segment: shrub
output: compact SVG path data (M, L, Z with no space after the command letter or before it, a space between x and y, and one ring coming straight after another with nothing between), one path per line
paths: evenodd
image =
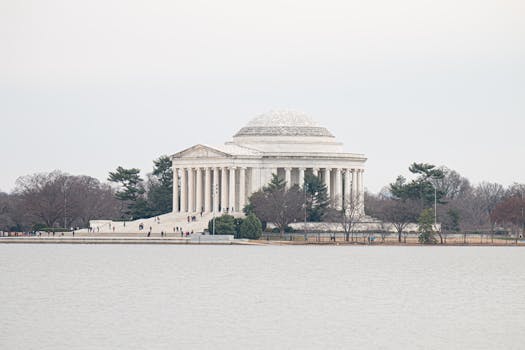
M242 222L240 226L239 235L240 238L257 239L261 238L262 230L262 225L260 220L253 214L249 214Z
M234 217L230 215L225 214L215 218L215 234L222 235L235 235L236 232L235 227L235 221ZM213 233L213 219L208 222L208 229L210 233Z

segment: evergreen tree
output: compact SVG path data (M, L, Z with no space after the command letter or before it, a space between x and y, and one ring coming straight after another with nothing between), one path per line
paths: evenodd
M306 202L307 220L311 222L321 222L326 212L329 204L329 200L326 186L319 177L309 173L305 173L304 186L303 190L305 191Z
M150 215L154 216L170 212L172 211L173 203L173 176L172 163L169 157L164 155L155 160L154 161L154 166L153 171L148 180L148 191L147 198Z
M169 156L164 155L153 161L154 163L154 168L152 174L158 178L161 185L171 190L173 189L173 173L172 162Z
M257 239L261 238L262 232L262 225L260 220L253 214L249 214L243 221L241 225L239 234L240 238Z
M422 207L426 207L434 203L435 195L438 203L445 204L442 200L445 194L444 191L439 189L435 191L435 186L431 181L441 179L445 176L442 169L437 168L433 165L425 163L414 163L409 166L409 171L414 174L419 175L416 179L409 182L402 176L398 177L395 182L390 184L390 191L392 195L398 199L405 200L410 199L419 201Z
M236 233L235 222L235 218L230 215L225 214L215 218L215 234L222 235L235 235ZM213 234L213 219L208 222L208 231Z
M437 243L436 239L434 235L434 226L433 228L434 220L434 214L432 209L428 208L423 210L419 218L419 232L420 230L419 241L420 243L429 244L433 244Z
M120 166L114 172L110 172L108 179L111 182L119 184L122 188L115 192L115 197L122 202L124 215L125 214L134 218L147 216L147 205L145 206L139 199L143 199L142 197L145 192L142 179L140 176L140 169L135 168L127 169Z
M272 178L269 184L263 188L263 191L268 192L274 192L284 190L286 186L286 182L282 179L279 178L277 174L272 174Z

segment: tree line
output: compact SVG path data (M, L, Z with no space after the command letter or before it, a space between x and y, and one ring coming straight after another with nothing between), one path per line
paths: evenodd
M516 183L506 187L496 183L485 182L475 185L455 171L443 166L437 166L425 163L414 163L409 166L410 180L401 175L377 194L366 192L364 198L354 197L341 199L328 197L326 187L319 177L307 173L302 187L296 185L290 186L274 174L270 183L251 195L244 210L247 215L252 214L260 220L264 229L269 222L282 234L288 230L291 223L304 221L337 224L347 240L351 240L357 224L364 219L364 215L390 223L397 230L398 241L402 240L410 223L418 223L421 233L420 238L424 243L445 242L447 234L462 232L481 232L493 235L501 230L519 236L525 229L525 185ZM171 161L168 156L162 156L153 161L153 171L143 179L140 175L140 169L119 167L110 173L106 183L85 175L72 175L58 171L28 175L17 179L15 189L10 193L0 192L0 231L26 231L44 227L86 227L92 219L130 220L160 215L172 211L173 179ZM233 232L229 219L225 219L227 223L225 232ZM234 234L241 236L237 225ZM250 219L250 225L257 225ZM221 221L217 231L221 231ZM439 229L433 223L439 223Z
M400 176L392 183L378 194L367 193L365 201L367 214L392 224L396 228L400 243L409 223L420 223L419 227L424 227L428 234L422 237L423 243L433 243L436 239L435 234L439 237L440 243L444 243L447 234L463 232L489 234L493 236L499 230L516 235L523 234L525 227L525 217L523 212L525 207L525 184L515 183L507 187L497 183L483 182L473 186L469 180L455 171L443 166L439 167L424 163L413 163L409 168L410 173L416 177L409 182L404 176ZM435 221L440 224L440 229L429 225Z
M363 221L373 221L375 218L381 220L380 229L384 235L391 228L386 226L391 224L397 233L399 243L405 238L410 224L417 224L420 243L445 243L447 234L463 232L489 234L493 237L498 231L519 237L525 233L525 185L516 183L506 187L496 183L483 182L477 185L472 185L469 180L455 171L443 166L438 167L428 163L413 163L408 167L413 179L409 180L401 174L378 194L366 192L364 197L338 198L329 199L326 188L320 178L311 174L306 174L302 189L299 185L289 186L274 174L269 184L251 195L244 210L245 214L253 214L261 220L264 228L267 223L272 223L281 235L290 230L289 224L300 221L337 224L344 233L347 241L352 240L358 224Z
M71 175L58 170L47 173L38 173L19 177L16 182L14 190L10 193L0 192L0 231L28 231L46 229L69 229L73 227L88 227L90 220L96 219L129 220L155 216L172 211L172 200L173 178L170 157L162 156L153 161L153 171L147 175L147 180L141 178L139 169L135 168L126 169L119 166L115 171L109 173L108 182L102 182L92 177L84 175Z

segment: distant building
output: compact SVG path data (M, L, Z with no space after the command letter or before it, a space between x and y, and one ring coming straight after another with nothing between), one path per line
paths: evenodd
M172 155L174 181L173 206L174 213L212 213L227 212L233 214L241 212L251 194L270 182L272 174L276 174L290 186L296 184L302 186L306 172L319 175L326 185L333 205L340 208L352 196L363 199L364 193L364 168L366 160L363 154L344 152L342 143L338 142L329 130L319 125L304 114L291 111L272 111L254 118L234 135L232 140L221 146L211 146L199 144Z
M116 222L109 220L91 220L90 225L96 232L113 234L130 233L145 234L151 230L155 236L160 236L162 232L181 237L183 233L200 232L207 228L208 222L215 214L226 213L237 216L242 215L242 210L251 194L269 183L274 173L287 182L287 186L303 185L305 174L312 173L320 176L326 185L333 206L341 207L354 198L353 205L363 213L364 179L364 166L367 159L361 154L343 152L342 144L338 142L330 131L319 125L303 114L291 111L273 111L254 118L234 135L232 140L221 146L211 146L199 144L172 155L174 180L173 205L173 212L154 217L125 222ZM377 222L370 223L370 218L364 218L362 228L367 229L378 226ZM332 230L339 230L336 224Z

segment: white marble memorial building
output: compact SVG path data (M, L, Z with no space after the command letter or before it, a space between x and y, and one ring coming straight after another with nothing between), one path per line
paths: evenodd
M218 212L240 213L245 205L250 194L267 185L273 172L285 180L288 186L296 184L302 186L305 173L310 172L320 176L326 185L333 205L340 207L351 198L363 198L364 190L364 167L366 160L363 154L344 152L342 143L338 142L329 130L321 126L303 114L290 111L272 111L255 118L237 132L230 141L220 146L212 146L199 144L172 155L174 181L173 206L174 213L205 213Z

